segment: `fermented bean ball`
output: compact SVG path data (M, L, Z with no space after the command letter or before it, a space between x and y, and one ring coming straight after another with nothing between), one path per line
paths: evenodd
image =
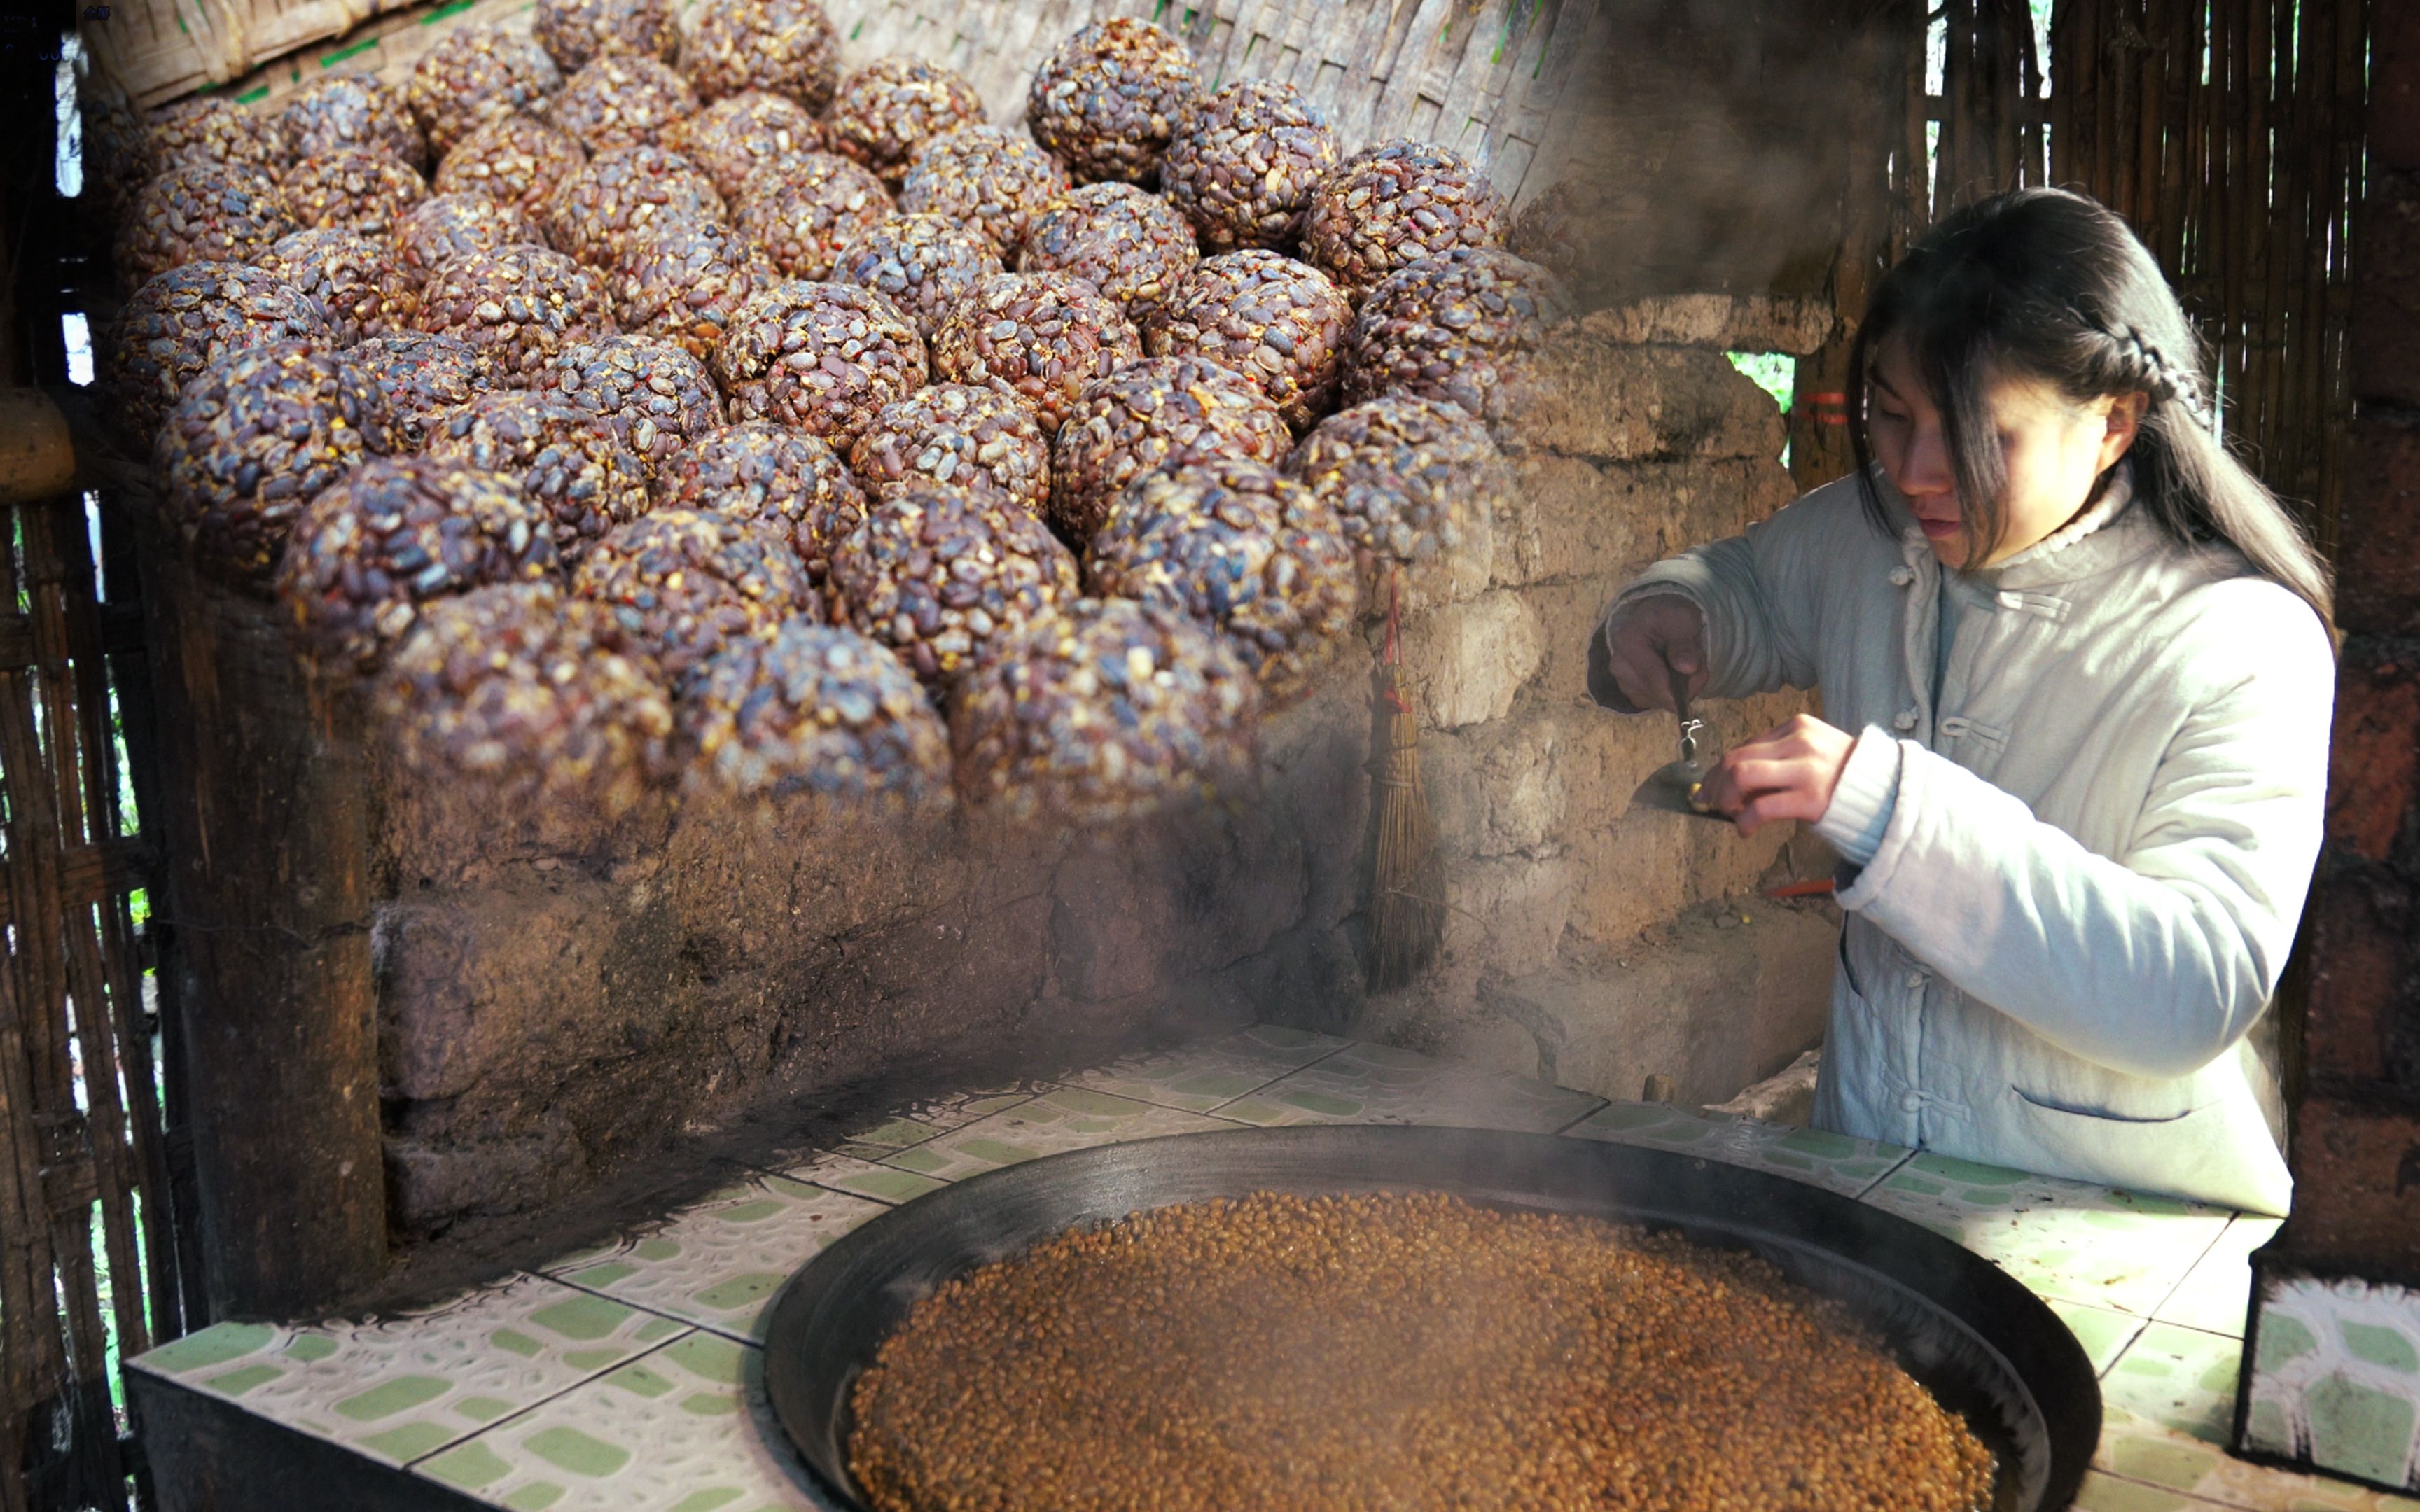
M864 165L896 187L920 148L930 139L984 121L982 101L971 85L954 71L910 57L890 56L877 59L844 77L825 116L825 131L830 148Z
M705 664L683 691L680 719L694 757L689 779L692 788L728 792L777 805L785 815L804 802L814 822L884 820L946 811L953 804L948 733L921 686L891 651L852 631L792 620L767 640L736 641Z
M1284 420L1267 395L1229 369L1199 358L1140 359L1089 386L1056 439L1052 455L1050 520L1070 542L1089 544L1110 519L1120 493L1135 477L1172 462L1201 455L1246 458L1274 466L1283 459L1293 440Z
M1557 281L1544 270L1502 250L1464 248L1403 269L1371 290L1357 317L1347 354L1343 391L1348 405L1388 393L1405 393L1459 404L1503 440L1531 393L1531 362L1548 329L1570 316L1570 306Z
M746 421L705 436L672 460L654 486L658 508L721 514L768 528L785 538L806 569L809 581L820 593L827 584L831 548L864 518L867 497L844 459L820 439L794 427L761 420Z
M162 490L163 523L182 544L199 570L217 580L256 592L266 592L295 518L310 501L366 457L365 439L377 429L378 392L349 373L337 358L301 342L237 348L212 363L186 389L160 432L153 457Z
M427 457L517 479L527 501L545 513L560 560L566 566L576 564L593 544L615 527L646 514L650 501L643 467L603 421L587 412L527 391L503 391L486 394L453 413L433 429L424 453Z
M960 796L967 804L1018 821L1046 816L1084 825L1142 817L1168 806L1247 793L1257 766L1258 688L1249 671L1224 642L1187 615L1125 599L1078 599L1004 640L953 688L948 708Z
M727 223L729 212L710 181L688 158L654 145L604 149L566 180L550 208L548 225L554 247L592 266L610 270L616 264L630 237L644 227L671 223Z
M1336 516L1348 541L1377 562L1417 566L1461 549L1470 517L1489 511L1509 484L1505 461L1483 426L1459 407L1409 396L1389 396L1363 404L1326 419L1309 434L1288 462L1287 471L1309 486Z
M1994 1457L1955 1412L1937 1401L1848 1308L1792 1281L1765 1258L1583 1215L1499 1208L1430 1192L1311 1196L1263 1192L1171 1206L1067 1230L942 1283L885 1338L849 1395L848 1466L876 1512L1075 1507L1184 1512L1281 1506L1305 1512L1509 1508L1539 1512L1962 1512L1993 1504Z
M882 407L923 386L928 377L924 345L907 316L880 294L853 285L792 280L761 290L743 303L715 352L712 364L734 419L764 418L799 426L825 439L837 451L844 451L872 422Z
M933 214L900 214L877 223L848 243L835 262L833 278L874 289L892 299L913 321L928 343L948 313L970 297L983 280L1005 270L994 247L981 233Z
M1027 122L1034 140L1060 160L1078 183L1104 180L1153 184L1179 117L1199 90L1199 74L1184 43L1159 27L1131 17L1115 17L1082 27L1066 39L1038 69L1028 91Z
M167 169L144 186L116 231L116 264L121 277L133 286L188 262L252 262L282 237L299 228L277 183L257 169L232 163L190 162Z
M1168 200L1125 183L1107 182L1084 185L1032 216L1022 250L1021 270L1027 272L1061 271L1084 279L1124 308L1129 318L1140 322L1197 261L1199 254L1189 224Z
M475 193L514 206L535 219L543 218L561 186L586 163L586 152L575 138L535 116L517 112L497 116L476 127L444 156L431 184L439 194Z
M414 455L423 450L430 437L455 410L490 390L490 380L486 364L474 348L454 336L405 332L368 338L344 354L349 367L364 381L379 390L383 431L371 439L372 449L389 455Z
M189 262L145 284L130 299L101 347L108 387L118 402L126 434L147 454L161 422L185 384L224 353L244 347L282 341L303 341L325 347L336 341L326 309L293 285L261 269L222 262Z
M551 581L483 588L425 606L417 627L394 652L378 681L377 705L382 720L411 767L477 786L498 809L572 806L616 817L639 803L649 784L669 776L674 714L659 665L629 639L605 608L568 595Z
M1341 383L1343 354L1354 316L1342 292L1316 269L1276 253L1257 249L1228 254L1202 260L1143 324L1144 344L1153 356L1192 356L1221 363L1255 384L1276 404L1290 426L1301 431L1333 407Z
M1046 517L1050 483L1049 448L1031 409L1019 401L991 389L939 382L885 408L852 448L849 464L876 497L888 497L925 484L937 484L994 493L1038 519Z
M277 240L256 264L318 301L327 313L336 346L349 347L364 338L412 328L418 308L417 282L400 270L384 243L373 241L354 231L338 227L298 231Z
M150 116L150 134L161 171L194 164L227 164L250 167L273 177L295 160L295 147L280 116L256 112L224 96L192 97L156 110Z
M614 332L614 324L596 276L564 255L538 247L515 246L489 253L470 253L441 265L422 289L421 330L457 335L482 352L495 382L504 387L534 387L551 358L566 346Z
M618 267L610 283L618 318L625 331L670 340L702 361L709 359L735 313L755 290L780 280L778 270L757 258L751 244L729 225L679 220L642 226L625 240Z
M847 244L890 215L893 207L890 193L869 169L834 153L811 150L761 168L742 186L733 224L787 278L818 280L830 278L839 255Z
M1087 584L1095 594L1137 599L1186 613L1220 632L1260 682L1264 710L1282 708L1309 691L1311 674L1329 658L1355 622L1359 597L1355 554L1339 531L1337 519L1305 486L1260 462L1209 457L1137 477L1087 554Z
M564 76L535 40L493 24L476 24L452 29L415 65L405 86L405 99L433 150L442 159L482 122L512 112L541 113L548 99L564 87Z
M1005 273L983 281L972 297L946 317L933 344L933 376L947 381L987 386L1031 404L1046 438L1054 438L1087 384L1140 357L1140 339L1119 308L1084 281L1059 273Z
M79 198L98 208L98 225L114 227L142 187L162 166L161 149L149 122L119 93L99 87L100 80L81 80L78 92L82 150L83 191Z
M427 185L413 169L381 150L355 147L334 149L302 159L287 172L280 185L290 212L302 227L344 227L373 237L386 237L400 216L426 196Z
M784 535L771 527L725 515L660 510L617 530L587 553L573 579L575 593L608 607L626 633L656 656L675 687L699 665L737 639L764 636L793 616L820 620L815 595Z
M381 151L418 173L428 167L428 146L401 94L370 74L324 72L284 98L278 114L293 152L303 158L349 147Z
M927 684L944 684L1078 592L1077 561L1036 518L998 495L923 483L871 502L865 519L832 549L829 584L836 615L892 650Z
M1294 244L1318 182L1339 163L1339 146L1326 114L1293 85L1253 77L1236 81L1194 102L1181 119L1161 166L1161 189L1189 220L1204 251L1222 252L1242 248L1283 248Z
M1411 264L1460 247L1501 247L1510 225L1505 202L1480 169L1461 154L1432 145L1397 139L1357 153L1323 180L1312 199L1305 223L1304 241L1307 256L1357 300L1385 277Z
M638 459L650 481L692 440L724 426L721 401L703 363L676 345L644 335L613 335L567 347L553 359L538 384L552 398L597 416Z
M679 62L702 99L715 100L752 90L764 90L792 99L810 112L821 112L833 97L839 74L839 38L826 11L815 0L755 0L752 4L703 6L691 9L692 25Z
M1005 260L1014 257L1022 244L1031 217L1072 187L1065 167L1027 136L992 125L972 125L932 138L912 162L901 184L899 202L903 211L933 213L983 232Z
M793 427L755 419L702 436L675 456L657 479L654 491L659 508L720 513L784 531L816 589L826 584L831 548L864 518L866 497L846 465L821 439Z
M548 103L546 118L596 152L628 147L658 144L669 125L698 111L699 101L685 79L654 57L604 54L582 67Z
M437 268L456 258L475 253L496 253L511 247L545 247L548 241L541 228L515 203L473 193L431 194L399 217L391 239L398 266L416 281L425 282Z
M574 73L600 54L616 54L649 56L668 64L677 57L680 37L671 0L537 0L531 34L566 74Z
M423 602L496 584L553 580L558 575L557 554L545 515L522 498L513 479L452 464L415 457L372 460L356 469L314 499L296 524L278 575L278 594L315 656L367 674L416 624Z
M686 157L705 172L727 202L736 199L748 177L758 169L786 157L824 148L822 127L796 100L768 92L752 91L719 100L668 128L664 145Z

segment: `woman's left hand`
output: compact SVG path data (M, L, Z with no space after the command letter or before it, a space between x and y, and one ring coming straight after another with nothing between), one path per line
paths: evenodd
M1710 808L1733 820L1745 836L1769 822L1792 819L1812 824L1825 812L1856 741L1854 736L1809 715L1799 715L1766 733L1731 748L1704 780L1698 797Z

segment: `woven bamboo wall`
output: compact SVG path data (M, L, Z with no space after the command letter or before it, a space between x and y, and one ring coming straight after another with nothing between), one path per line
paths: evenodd
M1403 134L1441 142L1477 156L1509 195L1546 181L1547 123L1581 60L1603 55L1614 8L1596 0L1215 0L1198 7L1163 0L1041 0L1029 4L837 0L830 8L843 31L845 66L900 53L950 66L975 85L993 120L1019 120L1033 68L1072 30L1107 15L1143 15L1185 35L1211 85L1249 75L1292 82L1328 108L1342 140L1353 146ZM525 26L534 0L459 0L399 9L380 0L322 0L285 8L254 0L248 29L220 15L214 27L192 24L197 0L136 0L83 27L97 61L136 98L151 105L208 87L248 100L271 98L324 69L342 66L397 79L450 27L480 21ZM371 18L354 29L318 29L349 8ZM208 0L225 10L241 0Z
M2257 473L2298 508L2323 550L2333 553L2340 504L2342 435L2351 409L2343 339L2350 299L2351 230L2362 184L2370 0L2060 0L2044 59L2025 0L1944 0L1933 27L1931 69L1921 51L1884 48L1871 52L1853 129L1869 144L1836 287L1844 318L1854 323L1874 278L1947 209L2006 188L2049 183L2086 191L2125 216L2154 252L2216 354L2226 437ZM1803 370L1792 463L1803 486L1846 472L1844 346ZM1882 0L1887 30L1912 36L1927 20L1917 0Z

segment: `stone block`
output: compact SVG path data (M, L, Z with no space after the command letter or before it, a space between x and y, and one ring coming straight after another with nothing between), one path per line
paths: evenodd
M1503 717L1521 687L1538 669L1544 649L1534 612L1521 595L1497 589L1466 603L1436 609L1404 625L1403 640L1404 678L1419 700L1426 721L1432 727L1449 730Z
M2385 861L2410 828L2420 789L2420 665L2398 661L2397 650L2355 639L2346 646L2338 675L2330 764L2328 805L2328 840L2337 850L2372 861Z
M1815 353L1829 340L1838 322L1829 301L1814 298L1694 293L1647 297L1590 313L1582 322L1587 333L1621 345L1665 345L1700 347L1720 351L1777 352L1802 358Z
M1559 331L1539 353L1536 406L1521 422L1529 447L1557 454L1622 461L1683 458L1778 458L1784 442L1783 418L1772 399L1718 353L1682 347L1622 347L1587 334L1576 326Z
M2356 274L2349 347L2354 395L2358 400L2420 409L2420 165L2403 172L2376 172L2364 205L2366 226Z
M1446 926L1446 949L1463 961L1479 963L1484 971L1516 976L1544 968L1557 955L1572 909L1576 872L1569 856L1512 855L1451 860L1447 869L1447 896L1450 906Z
M1259 949L1273 936L1304 922L1308 883L1301 833L1263 804L1247 808L1193 811L1085 837L1062 864L1053 887L1049 929L1060 991L1076 999L1108 1001L1151 991L1177 977L1222 967Z
M2350 425L2347 454L2347 526L2338 553L2338 619L2347 631L2388 635L2420 634L2420 426L2387 417L2362 414Z
M384 1145L392 1221L407 1231L426 1235L467 1215L492 1216L526 1211L577 1189L588 1173L585 1151L566 1127L558 1124L535 1134L460 1146L391 1134Z
M1605 599L1652 562L1700 543L1733 535L1789 502L1796 494L1788 473L1776 462L1756 459L1590 465L1569 458L1532 458L1525 462L1512 501L1498 515L1495 564L1499 586L1573 579L1596 584Z

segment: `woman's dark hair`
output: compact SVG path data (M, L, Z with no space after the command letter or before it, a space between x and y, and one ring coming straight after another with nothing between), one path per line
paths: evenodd
M2254 570L2297 594L2333 628L2331 576L2297 524L2273 494L2220 444L2204 347L2153 257L2118 216L2084 194L2035 187L1994 196L1956 211L1930 232L1885 278L1854 341L1851 367L1861 390L1851 410L1851 434L1867 510L1885 532L1894 530L1874 485L1866 401L1872 366L1885 340L1901 338L1938 411L1975 561L1987 559L2004 532L2005 470L1984 396L1990 370L2040 378L2076 401L2140 392L2150 403L2129 454L2135 498L2172 538L2190 547L2223 542L2243 555Z

